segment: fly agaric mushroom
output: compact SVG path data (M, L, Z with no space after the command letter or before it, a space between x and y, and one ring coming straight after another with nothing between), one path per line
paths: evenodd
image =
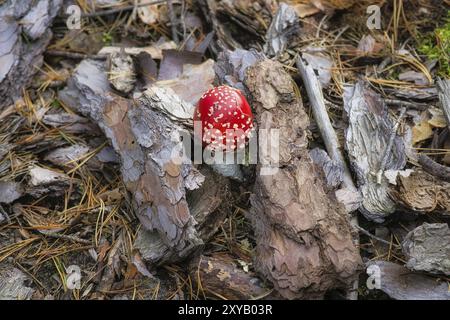
M244 95L238 90L224 85L212 89L203 94L198 103L194 116L194 121L201 121L202 127L202 139L203 143L214 150L221 149L227 151L231 151L240 148L244 148L247 140L251 136L253 127L253 115L250 107Z

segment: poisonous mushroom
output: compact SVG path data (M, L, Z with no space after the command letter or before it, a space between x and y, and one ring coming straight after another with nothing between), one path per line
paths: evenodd
M253 130L253 115L250 107L244 95L238 90L224 85L212 89L203 94L198 103L194 116L194 121L201 121L202 127L202 141L206 146L216 150L232 151L236 149L244 148L246 143L251 135Z

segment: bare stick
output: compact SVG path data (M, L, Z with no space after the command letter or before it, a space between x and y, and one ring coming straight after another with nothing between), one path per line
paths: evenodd
M66 51L58 50L49 50L45 52L45 54L51 56L67 58L72 59L79 59L84 60L82 59L102 60L106 60L108 56L109 55L91 55L80 53Z
M372 234L363 228L359 226L355 226L360 232L366 235L371 238L375 239L375 240L387 245L390 246L392 245L393 246L396 248L400 248L400 246L396 244L393 244L383 239Z
M72 235L68 235L55 233L42 233L46 236L53 238L67 240L84 244L92 244L92 242L88 240L82 239L78 237Z
M384 100L386 104L391 106L406 107L414 108L420 110L427 110L429 106L429 105L421 103L414 103L406 101L399 100L393 99L384 99Z
M326 109L321 85L311 65L308 65L300 56L297 60L297 67L299 70L311 104L314 117L318 126L327 150L331 158L332 159L340 164L344 170L343 177L343 183L345 187L353 191L358 191L352 179L350 171L345 161L341 151L338 139L330 120ZM347 298L350 300L357 300L359 282L357 278L354 282L352 287L347 294ZM355 214L351 216L351 225L359 231L357 215ZM355 237L354 241L355 245L359 245L359 237Z

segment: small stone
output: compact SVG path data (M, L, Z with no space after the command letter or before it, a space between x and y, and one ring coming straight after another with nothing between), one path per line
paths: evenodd
M9 204L21 197L23 192L20 183L7 181L0 181L0 203L2 203Z

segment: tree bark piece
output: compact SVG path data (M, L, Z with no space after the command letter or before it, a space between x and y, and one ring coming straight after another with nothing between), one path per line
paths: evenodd
M246 272L233 261L236 259L224 254L215 254L211 256L202 255L191 263L191 270L190 275L200 299L204 297L215 298L224 298L230 300L243 300L254 299L260 297L265 297L271 293L271 289L265 287L261 280L252 272Z
M439 212L445 215L450 215L450 183L445 182L419 169L415 169L415 171L408 176L397 175L397 185L391 187L390 196L396 202L402 205L407 209L420 213Z
M411 231L405 238L402 244L403 252L408 260L406 266L410 269L416 271L422 271L435 274L443 274L450 275L450 229L446 223L438 223L432 224L424 223L424 224Z
M124 183L127 189L132 195L134 209L144 228L154 233L152 239L156 241L161 240L160 246L162 250L152 258L154 263L161 263L168 260L173 261L182 259L204 244L194 227L196 223L190 212L186 198L186 191L198 188L205 179L190 162L179 164L173 160L172 153L180 147L174 136L178 137L185 129L164 116L159 111L158 105L162 103L172 103L169 96L162 89L155 87L150 88L138 99L133 101L125 99L111 93L105 72L104 62L85 60L78 67L65 90L60 93L61 100L84 115L90 117L103 131L111 141L112 145L121 158L121 170Z
M388 216L395 211L396 205L388 196L389 187L387 178L383 175L377 175L382 165L384 154L389 153L384 170L402 170L406 163L405 147L401 137L395 136L392 149L386 150L394 128L394 124L381 97L363 84L360 80L355 85L345 88L344 99L344 108L348 116L348 127L345 134L346 144L351 165L357 177L357 184L363 196L362 206L360 210L367 219L378 222L382 222Z
M193 249L198 251L203 248L203 243L206 243L215 233L227 215L230 196L230 184L229 180L216 173L208 167L204 166L199 170L205 177L205 181L199 189L188 192L187 199L191 214L197 223L195 227L197 231L198 236L203 242ZM153 264L161 263L167 261L173 260L173 253L166 247L156 233L150 231L141 229L138 233L137 238L133 246L139 250L144 260Z
M50 41L52 36L52 32L49 28L62 5L63 0L43 0L35 1L27 0L21 1L7 0L0 7L0 111L7 106L11 105L15 100L21 96L23 88L30 84L31 79L43 62L42 55Z
M297 66L301 75L311 104L314 117L329 155L332 160L342 167L342 180L343 186L353 193L358 192L355 186L349 169L346 163L336 134L329 118L324 99L321 85L311 65L308 65L301 57L297 61Z
M218 56L214 69L215 69L215 74L221 84L225 84L245 92L246 88L243 84L247 68L264 59L264 55L261 53L254 50L250 51L242 49L237 49L233 51L227 50L222 51Z
M283 53L287 46L289 38L289 34L292 34L294 30L299 28L299 19L293 7L288 5L285 3L280 3L278 11L275 14L270 25L266 35L266 42L264 46L264 52L270 57L276 56Z
M39 167L40 166L32 166L29 171L29 177L30 177L28 185L26 188L24 193L32 196L36 198L42 197L42 196L47 194L51 197L57 197L62 195L66 192L69 187L71 183L76 184L78 183L77 179L72 179L66 174L51 170Z
M374 276L379 276L380 284L380 289L392 298L399 300L450 300L450 294L448 290L448 286L446 282L439 282L434 278L418 273L414 273L402 266L391 262L383 261L373 261L368 263L368 267L375 271Z
M217 173L211 168L207 166L200 167L200 173L205 176L205 180L201 187L188 193L187 198L191 214L198 223L196 227L200 238L206 243L216 232L230 211L231 195L231 189L230 180Z
M342 202L349 213L355 211L360 207L361 201L361 195L355 186L349 169L342 153L339 141L329 118L324 99L322 89L323 84L319 80L320 77L317 77L312 65L310 64L301 57L297 61L297 66L299 70L311 104L315 120L319 128L321 135L331 159L328 161L325 160L319 161L319 158L329 157L325 152L321 153L318 151L312 150L310 154L315 162L321 165L329 185L334 176L340 175L340 176L343 187L335 192L338 202ZM347 295L350 300L357 300L358 290L359 283L357 277L354 282L352 290L349 291ZM358 226L358 218L355 212L351 217L351 223L354 228ZM359 246L359 236L356 232L353 238L355 245ZM338 184L338 181L334 181L337 190ZM336 164L329 164L331 160Z
M12 265L4 263L0 265L0 300L30 300L35 290L25 285L25 283L30 281L29 277L19 269L13 267Z
M283 297L291 299L298 298L323 298L326 291L336 288L348 288L354 280L361 262L356 246L352 242L351 228L344 207L337 202L333 194L327 193L325 178L316 171L307 149L307 130L309 119L294 91L291 78L283 69L282 64L266 60L248 69L245 83L249 90L256 113L258 129L279 129L279 167L270 174L265 174L262 163L258 164L254 193L251 197L252 208L249 217L254 227L257 245L255 259L256 269L271 282Z

